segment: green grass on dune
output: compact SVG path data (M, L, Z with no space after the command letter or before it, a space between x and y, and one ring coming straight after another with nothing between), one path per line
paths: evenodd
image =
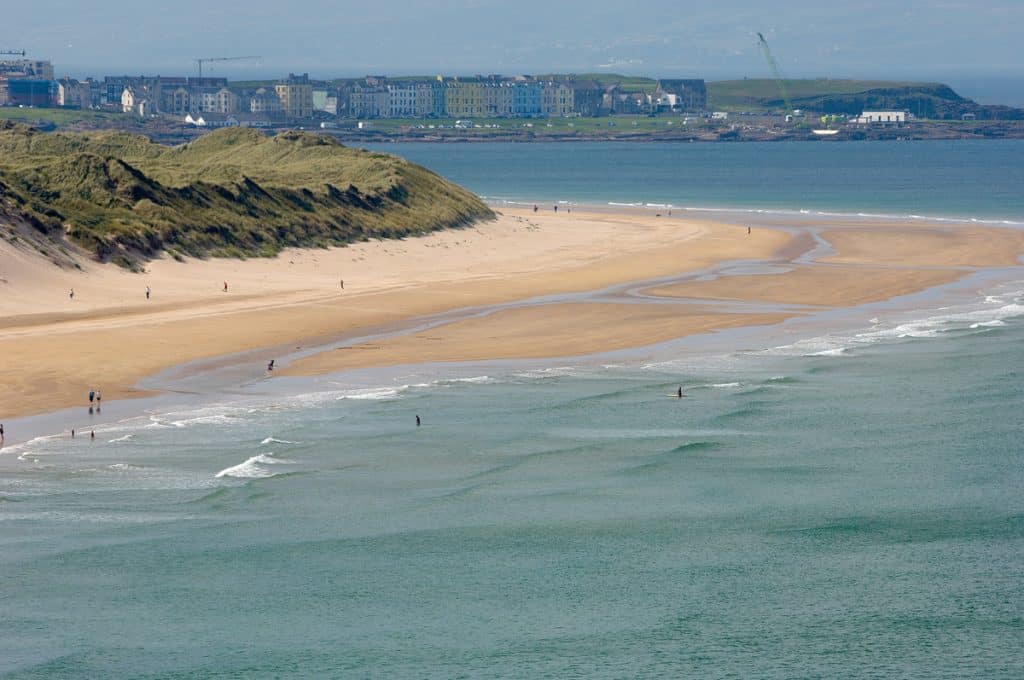
M56 238L66 236L101 259L131 266L164 250L176 256L272 256L285 246L319 247L375 238L394 238L465 225L494 215L477 197L424 168L390 155L347 148L329 137L289 131L270 138L258 132L238 128L213 132L179 147L162 147L141 136L115 132L88 134L47 134L8 124L0 127L0 214L32 225L40 232Z

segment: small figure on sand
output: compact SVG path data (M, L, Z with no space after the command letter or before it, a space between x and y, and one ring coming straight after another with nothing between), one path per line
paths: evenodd
M535 203L533 207L533 212L538 212L538 207Z
M416 425L418 428L421 424L421 420L419 415L416 415L415 419L416 421Z
M97 411L99 411L100 407L100 403L102 398L101 391L97 390L95 395L96 401L97 407L96 405Z
M95 396L95 390L91 388L88 394L90 405L94 402Z
M751 228L749 225L747 228L747 233L748 235L751 234Z
M339 280L341 290L342 289L344 289L344 280L342 279Z
M267 367L267 371L272 371L274 370L274 366L275 360L271 359L268 363Z
M554 206L554 212L556 213L558 212L558 208L557 204L555 205Z
M74 299L74 292L73 288L69 290L69 299Z
M145 293L146 299L149 300L151 294L151 290L149 286L146 286Z
M0 423L0 442L1 444L4 440L4 428L2 423Z
M223 292L227 292L228 290L228 284L225 280L223 283Z

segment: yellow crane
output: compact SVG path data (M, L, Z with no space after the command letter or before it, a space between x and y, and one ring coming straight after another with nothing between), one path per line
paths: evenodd
M253 56L248 56L217 57L207 58L203 58L195 59L198 66L199 78L203 77L203 63L235 61L244 60L260 59L263 57L257 56Z

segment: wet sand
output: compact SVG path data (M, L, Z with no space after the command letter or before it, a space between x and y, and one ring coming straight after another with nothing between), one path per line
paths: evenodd
M0 244L0 349L5 365L0 414L4 419L86 403L89 387L101 387L105 401L141 395L137 381L175 365L268 347L268 360L287 347L324 345L324 351L281 367L277 374L308 374L411 362L567 356L647 345L677 337L739 326L772 323L802 311L791 309L737 311L734 301L842 307L913 292L959 278L975 267L1007 266L1024 250L1024 234L1007 229L907 224L804 225L786 230L711 222L654 216L648 212L559 213L506 210L498 220L471 228L400 241L378 241L327 250L290 250L273 259L154 261L141 274L83 261L83 270L60 269L34 254ZM807 253L818 245L808 234L815 231L833 247L816 260L806 262ZM427 330L402 331L439 314L455 314ZM345 340L379 332L384 327L392 334L368 344ZM738 264L771 264L770 273L745 273ZM600 291L642 281L637 290ZM459 318L457 309L475 310Z

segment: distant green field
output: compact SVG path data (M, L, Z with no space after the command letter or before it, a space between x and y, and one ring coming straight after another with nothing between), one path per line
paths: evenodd
M707 82L708 108L714 110L751 110L763 108L766 101L779 101L782 96L777 82L773 79L744 79L738 80ZM784 80L788 94L791 99L829 95L860 93L870 89L914 87L930 85L927 83L896 81L854 80L836 79Z
M56 125L67 125L82 121L124 121L132 118L129 114L70 109L48 108L34 108L0 107L0 120L8 120L27 123L46 122L51 122Z

